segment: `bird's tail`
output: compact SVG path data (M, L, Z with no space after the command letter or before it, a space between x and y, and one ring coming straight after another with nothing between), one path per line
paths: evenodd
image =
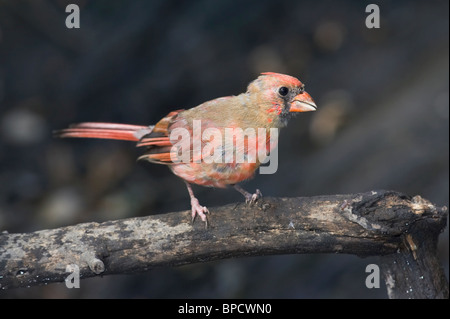
M74 124L65 129L55 131L54 134L56 137L67 138L88 138L111 139L117 140L138 141L144 136L151 133L154 126L146 126L122 124L93 122L83 122L85 123Z

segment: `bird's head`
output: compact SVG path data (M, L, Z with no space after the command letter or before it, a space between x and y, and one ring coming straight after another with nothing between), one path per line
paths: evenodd
M278 117L280 126L284 126L287 124L287 120L294 114L300 112L316 111L317 107L311 96L304 90L304 84L296 78L288 75L270 72L265 72L255 80L249 84L247 93L256 95L260 105L268 115L268 120L273 122L273 118Z

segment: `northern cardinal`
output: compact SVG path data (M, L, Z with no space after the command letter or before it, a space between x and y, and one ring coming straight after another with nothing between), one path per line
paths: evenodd
M304 91L304 85L297 78L287 75L270 72L265 72L249 84L246 92L236 96L221 97L204 103L191 109L174 111L170 113L155 125L146 126L108 123L90 122L81 123L72 125L68 128L55 132L60 137L95 138L136 141L138 146L147 147L147 152L139 158L158 164L166 164L174 174L183 179L186 184L191 199L192 221L198 215L207 226L207 219L206 214L210 212L205 206L201 206L194 194L190 184L196 184L204 186L225 188L229 184L245 196L246 202L254 202L263 195L258 189L253 195L246 191L236 183L251 178L261 163L260 157L255 160L242 163L235 159L230 162L207 162L194 158L191 151L190 161L175 161L173 147L176 141L170 138L175 129L185 129L191 139L189 146L194 146L194 124L201 122L201 132L208 128L215 128L224 135L226 128L254 129L263 128L267 130L283 128L295 112L304 112L315 111L317 107L310 95ZM248 136L243 145L237 147L235 143L225 143L220 150L232 149L233 155L240 151L247 155L251 149ZM276 142L263 144L264 151L271 151L276 147ZM257 152L261 152L261 144L257 144L257 148ZM223 141L215 141L214 148ZM205 146L205 141L201 140L201 145ZM271 133L266 131L269 138Z

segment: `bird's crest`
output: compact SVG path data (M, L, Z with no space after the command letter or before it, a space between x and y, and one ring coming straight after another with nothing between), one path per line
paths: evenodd
M272 72L262 72L261 75L264 76L271 76L276 77L276 78L284 83L292 85L293 87L300 86L303 84L296 78L288 75Z

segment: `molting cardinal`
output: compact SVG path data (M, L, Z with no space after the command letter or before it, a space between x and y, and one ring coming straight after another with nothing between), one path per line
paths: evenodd
M253 195L241 188L238 183L252 177L262 161L260 157L244 162L235 160L227 161L203 161L191 153L188 161L179 161L174 154L174 146L180 140L175 140L171 134L177 129L184 129L188 134L190 150L194 148L196 143L195 124L201 122L200 131L212 128L226 136L226 128L255 129L264 129L270 141L263 144L256 143L251 135L244 137L244 143L236 143L237 135L231 141L204 140L204 134L197 143L205 146L205 142L211 142L214 146L209 148L216 152L219 146L219 156L230 150L235 156L239 151L248 155L253 147L259 155L262 148L269 153L276 147L277 141L273 142L270 138L271 129L278 129L285 126L294 113L301 112L316 111L316 106L310 95L304 91L304 85L296 78L288 75L266 72L249 84L246 92L239 95L219 98L209 101L188 110L178 110L170 113L156 124L150 126L89 122L72 125L68 128L55 132L58 137L94 138L136 141L138 146L147 147L147 152L139 158L155 163L168 165L172 172L185 181L191 200L192 220L198 215L206 224L208 209L200 204L193 192L190 184L223 188L230 185L245 196L247 202L253 203L262 195L258 189ZM204 151L200 157L205 155Z

